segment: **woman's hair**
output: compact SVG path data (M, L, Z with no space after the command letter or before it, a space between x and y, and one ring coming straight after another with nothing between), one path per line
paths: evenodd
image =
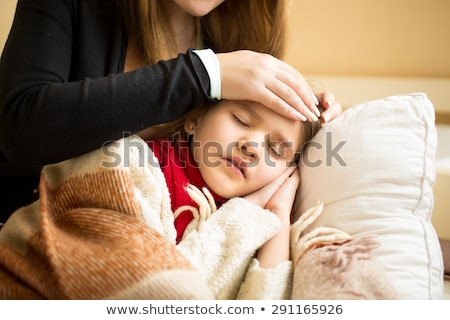
M201 29L203 41L217 53L245 49L271 54L279 58L283 55L286 27L286 0L226 0L206 16L199 18L198 25ZM159 61L174 58L178 53L173 34L166 13L165 6L168 0L117 0L123 13L124 22L129 36L129 40L136 49L145 63L153 64Z
M187 137L184 127L186 121L190 119L196 119L202 115L207 111L210 106L204 105L205 106L198 107L192 110L184 116L174 121L154 126L146 130L145 134L142 138L146 140L152 140L160 138L165 138L172 139L178 137ZM320 120L312 122L308 121L302 122L302 140L300 144L303 150L305 146L306 146L319 130L321 128L321 124ZM295 159L296 161L299 159Z

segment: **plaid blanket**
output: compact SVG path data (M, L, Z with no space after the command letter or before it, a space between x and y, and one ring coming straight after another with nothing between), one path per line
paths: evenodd
M98 151L99 158L90 156L65 163L46 167L42 172L39 189L40 200L15 212L0 231L0 299L209 299L214 298L205 280L194 268L173 243L163 236L161 230L164 226L155 224L159 230L151 228L142 213L143 201L136 198L136 183L131 170L145 170L138 167L119 165L112 167L98 165L107 159Z

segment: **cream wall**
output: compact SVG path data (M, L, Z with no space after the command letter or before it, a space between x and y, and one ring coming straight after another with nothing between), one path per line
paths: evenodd
M325 74L329 75L338 74L375 76L426 77L450 77L450 0L291 0L291 6L289 26L289 43L286 59L303 73Z
M17 2L17 0L1 0L0 7L0 52L2 51L8 35L10 29L14 14L15 9Z
M288 30L288 43L285 60L301 71L316 91L332 91L345 108L360 102L397 94L421 91L427 93L435 107L437 122L450 124L450 0L291 0Z
M291 2L286 60L292 64L302 72L308 74L386 76L450 77L450 0L290 0ZM10 28L17 0L0 0L0 50L2 50Z

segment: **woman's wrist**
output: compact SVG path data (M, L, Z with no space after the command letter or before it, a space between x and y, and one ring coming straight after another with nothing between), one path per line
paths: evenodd
M208 74L210 81L210 97L219 100L221 99L221 81L220 64L214 52L210 49L203 49L199 50L193 50L194 53L199 57L203 64Z

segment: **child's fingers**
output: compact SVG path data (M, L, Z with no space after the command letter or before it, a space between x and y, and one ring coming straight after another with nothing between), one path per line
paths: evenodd
M279 176L274 180L260 189L246 196L245 199L249 201L262 207L265 207L269 201L291 175L296 171L297 171L297 167L289 167Z

